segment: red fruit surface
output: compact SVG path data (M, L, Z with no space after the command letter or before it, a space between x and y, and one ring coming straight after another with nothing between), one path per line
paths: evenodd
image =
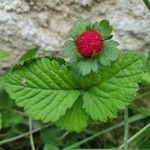
M98 53L102 51L101 50L103 49L103 42L101 34L99 32L92 30L88 30L84 32L79 35L79 38L78 36L75 43L78 51L82 56L87 58L92 57L90 56L94 53Z

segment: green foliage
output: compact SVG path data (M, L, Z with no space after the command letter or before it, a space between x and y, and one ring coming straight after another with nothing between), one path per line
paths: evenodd
M23 117L18 114L15 113L14 110L15 105L13 101L10 100L8 96L4 90L1 90L0 93L0 110L2 122L2 124L1 124L3 128L6 128L11 126L14 125L21 123L23 119Z
M119 59L111 66L107 67L101 67L99 72L98 73L97 78L100 78L99 84L96 85L85 92L84 93L83 97L84 101L84 107L86 111L94 120L106 121L109 119L107 118L112 118L116 117L118 109L124 109L126 105L130 102L135 95L138 88L137 82L141 79L143 72L144 60L142 55L131 53L128 53L121 55Z
M68 109L65 115L61 118L60 119L57 124L59 124L57 125L67 130L71 131L75 131L79 132L80 131L86 127L87 127L88 116L85 112L83 108L82 100L83 99L79 98L70 109Z
M150 84L150 49L149 51L149 55L148 53L147 61L146 70L142 78L142 81L148 84Z
M48 122L52 121L53 122L57 121L60 117L64 115L67 109L71 107L75 101L79 96L80 92L76 90L75 89L76 86L74 82L71 74L68 69L64 65L60 65L59 63L55 61L51 61L47 58L41 58L43 59L39 59L32 61L34 62L30 61L28 63L21 67L14 70L11 74L7 75L6 80L6 88L9 93L11 97L11 98L16 99L16 104L19 106L24 106L24 110L35 119L39 119L43 121L44 122Z
M70 62L73 63L77 63L78 59L78 53L77 53L75 45L73 40L69 40L65 42L64 56L67 58L70 58Z
M44 143L44 144L48 144L57 145L55 146L59 145L58 137L60 137L63 133L64 132L60 129L55 127L50 126L52 127L45 129L41 132L41 138Z
M41 120L44 122L54 122L63 128L72 131L79 131L86 127L87 123L88 117L85 111L88 113L91 118L95 120L106 121L110 118L110 119L116 117L118 109L124 109L126 105L130 102L133 96L135 96L138 87L137 83L140 79L143 73L144 59L143 55L135 53L126 53L121 55L119 59L110 66L102 66L99 70L97 74L94 73L80 78L78 83L73 79L72 74L65 65L61 65L57 62L53 60L46 58L39 59L33 60L27 62L21 67L13 70L13 72L7 75L6 80L6 89L12 98L15 99L17 106L23 106L26 113L32 116L34 119Z
M60 149L55 146L56 145L49 144L47 144L45 145L43 150L58 150Z
M148 72L145 72L142 78L142 82L143 81L148 84L150 84L150 71L146 71Z
M112 26L110 25L108 20L101 20L103 21L94 23L93 28L97 31L101 33L104 39L108 39L108 36L111 34L112 30Z
M115 42L117 41L110 40L108 40L104 42L104 48L100 55L99 54L98 60L101 64L107 66L111 64L111 60L112 61L118 60L117 59L119 55L119 51L117 47L119 46L119 43Z
M40 47L38 46L27 50L27 52L23 54L24 55L20 58L19 63L22 64L27 60L28 60L34 57L38 51Z
M4 58L9 56L9 53L3 50L0 50L0 59Z
M77 65L79 70L82 75L86 75L90 73L91 71L96 72L97 72L98 68L98 61L95 59L89 59L87 60L80 60Z
M74 24L73 26L69 31L70 36L74 39L82 32L86 30L87 29L91 29L92 25L92 22L88 19L79 19L81 20L77 20Z

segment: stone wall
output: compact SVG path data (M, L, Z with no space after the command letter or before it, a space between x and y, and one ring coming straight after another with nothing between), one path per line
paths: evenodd
M0 0L0 49L4 49L9 51L11 55L9 58L0 62L0 71L2 68L6 68L16 61L25 50L34 46L35 45L40 45L41 49L40 53L43 54L44 53L50 55L58 55L62 54L64 41L68 38L68 31L71 26L76 19L83 18L90 18L94 21L98 21L102 19L109 19L114 28L114 37L120 44L120 48L125 49L129 49L140 50L145 51L150 45L150 14L142 0Z

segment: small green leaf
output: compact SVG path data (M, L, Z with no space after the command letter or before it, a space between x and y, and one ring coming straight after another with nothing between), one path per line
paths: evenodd
M112 26L110 25L108 20L102 20L99 24L98 22L94 23L93 27L96 31L100 32L102 36L104 39L108 39L108 36L111 34L112 30Z
M86 111L91 117L94 120L106 121L110 118L113 118L117 116L118 109L124 109L126 105L130 104L129 103L135 95L137 90L138 90L138 83L142 76L144 71L145 60L143 56L143 55L135 53L126 53L121 55L119 59L110 66L102 66L96 76L97 78L97 85L94 85L92 88L88 89L84 92L83 99L84 100L83 104ZM95 79L95 75L93 75L93 79L94 80ZM92 78L91 76L86 76L91 78Z
M70 62L73 63L71 62L76 63L78 59L78 55L77 52L74 42L75 41L69 40L65 42L64 55L65 58L70 58Z
M9 53L3 50L0 50L0 59L4 58L9 56Z
M86 61L82 60L80 62L79 60L78 66L80 73L83 75L89 74L91 71L91 61L87 60Z
M87 125L88 119L88 115L84 112L82 99L79 98L70 109L68 109L65 115L66 116L64 116L61 118L60 119L57 124L59 125L57 126L59 126L70 131L76 131L78 132L85 128Z
M38 51L40 47L38 46L31 49L28 49L26 53L20 58L19 63L22 64L27 60L33 58Z
M86 75L93 71L93 72L97 72L98 68L98 61L95 59L89 59L85 60L80 60L78 64L77 65L79 69L79 71L82 75Z
M92 22L88 19L79 19L81 20L77 20L74 24L73 26L69 31L70 36L75 39L78 35L85 31L86 31L86 29L90 28L92 26Z
M117 59L119 55L119 51L118 48L119 44L115 41L111 40L106 40L108 41L104 41L104 47L101 53L99 54L98 59L101 64L107 66L111 64L111 60L112 61L118 60Z
M12 99L15 99L15 101L17 105L22 107L23 106L26 113L30 115L34 119L41 120L44 122L50 122L50 121L54 122L58 120L59 118L65 114L67 109L70 108L80 95L80 91L76 90L76 85L74 81L71 73L67 68L65 65L61 65L57 62L53 60L46 58L41 58L43 59L37 59L26 62L24 65L17 68L12 71L12 73L8 74L5 79L6 85L6 89Z

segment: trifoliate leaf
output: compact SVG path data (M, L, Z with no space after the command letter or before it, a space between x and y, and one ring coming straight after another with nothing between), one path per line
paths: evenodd
M118 60L117 59L119 55L119 51L117 47L120 45L115 41L111 40L106 40L108 41L104 41L104 48L100 55L99 54L98 59L101 64L106 66L111 64L111 60L112 61Z
M76 131L78 132L85 128L87 125L88 120L88 116L85 112L83 108L83 104L82 99L79 98L70 109L67 110L66 114L62 117L60 119L57 124L59 125L57 126L59 126L70 131Z
M110 118L112 118L116 117L118 109L124 109L126 105L130 102L135 95L137 90L138 90L138 83L142 76L145 62L143 55L135 53L126 53L121 55L119 59L110 66L102 66L99 71L97 75L96 74L97 79L95 77L95 75L93 75L93 80L95 80L96 79L98 83L94 86L92 88L88 89L84 92L83 99L84 100L83 104L86 111L91 117L94 120L106 121Z
M108 20L102 20L99 24L98 22L94 23L93 28L97 31L101 33L104 39L108 39L108 36L111 34L112 30L112 26L110 25Z
M69 31L70 36L75 39L78 35L87 29L92 27L92 22L88 19L79 19L81 20L77 20L74 24L73 26Z
M53 122L57 121L60 117L64 115L67 109L70 108L77 99L81 93L77 90L75 90L76 86L74 82L71 74L65 65L60 65L58 62L54 61L49 60L51 59L45 58L41 58L43 59L38 59L31 61L26 62L24 65L19 68L14 69L11 73L6 76L6 89L12 99L15 99L17 105L19 106L23 106L26 113L30 115L34 119L41 120L44 122L48 122L52 121Z
M4 58L9 56L9 53L3 50L0 50L0 59Z

